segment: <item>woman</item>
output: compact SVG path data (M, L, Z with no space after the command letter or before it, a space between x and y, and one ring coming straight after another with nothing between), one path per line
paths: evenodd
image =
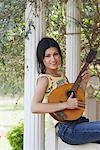
M48 103L48 97L53 90L61 85L69 83L68 82L68 80L59 70L62 64L62 56L60 48L57 42L52 38L44 37L39 42L37 48L37 57L39 69L39 73L40 73L37 80L36 89L35 93L32 100L32 113L53 113L57 111L61 111L65 109L70 109L72 110L79 107L83 107L83 109L85 105L84 102L77 100L77 98L73 98L73 94L71 94L67 101L63 102L55 103ZM72 144L75 145L93 142L100 143L100 121L90 122L88 118L87 120L85 117L81 117L78 119L73 121L59 122L55 125L58 129L58 136L66 143ZM81 88L85 91L89 78L87 71L85 71L82 75L82 77Z

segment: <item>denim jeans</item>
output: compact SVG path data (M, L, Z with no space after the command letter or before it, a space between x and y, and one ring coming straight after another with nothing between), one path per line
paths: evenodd
M66 143L73 145L76 145L88 143L92 143L92 142L100 144L100 121L94 121L90 122L87 118L86 121L84 118L82 122L82 118L83 118L85 117L81 117L81 121L77 121L78 120L72 121L71 121L64 123L57 123L56 127L58 128L58 132L57 134L62 140L63 141ZM80 120L80 118L78 119Z

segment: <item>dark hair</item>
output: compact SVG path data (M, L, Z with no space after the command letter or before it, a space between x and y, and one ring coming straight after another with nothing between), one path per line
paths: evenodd
M53 47L57 48L58 52L61 57L61 61L62 60L62 56L61 51L59 45L53 38L45 37L41 39L38 44L37 49L37 53L38 67L38 72L41 73L45 73L45 67L43 61L45 54L45 52L48 48Z

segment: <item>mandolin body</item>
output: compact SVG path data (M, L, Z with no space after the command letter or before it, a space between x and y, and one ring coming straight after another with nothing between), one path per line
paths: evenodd
M60 86L52 91L48 98L48 103L59 103L67 101L68 97L67 93L72 89L73 83L68 83L70 84L65 84ZM84 108L79 108L77 109L66 109L62 111L60 111L53 113L50 114L53 118L59 121L63 122L67 120L75 120L82 116L83 112L84 112ZM77 100L85 101L85 95L82 89L79 87L75 93L75 98L76 96Z

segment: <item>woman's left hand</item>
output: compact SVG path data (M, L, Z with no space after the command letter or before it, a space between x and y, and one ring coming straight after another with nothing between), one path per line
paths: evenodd
M84 90L85 90L89 80L89 75L87 70L83 72L81 76L82 77L81 86Z

